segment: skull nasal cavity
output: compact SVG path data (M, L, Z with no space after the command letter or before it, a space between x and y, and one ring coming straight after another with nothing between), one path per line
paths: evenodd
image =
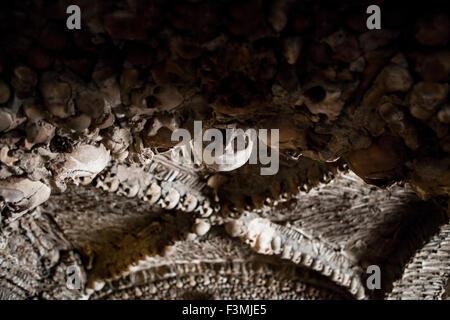
M324 99L326 95L326 91L320 86L314 86L306 91L305 94L311 101L316 103L320 102Z

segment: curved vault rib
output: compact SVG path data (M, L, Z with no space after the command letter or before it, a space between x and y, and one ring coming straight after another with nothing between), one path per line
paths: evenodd
M270 258L257 255L246 248L238 242L232 241L219 229L215 229L205 237L190 241L177 244L175 252L169 258L150 257L133 267L131 273L116 280L105 281L90 297L94 299L118 298L128 295L133 296L137 290L139 297L153 299L169 298L174 299L188 299L194 297L206 299L247 299L251 298L260 299L270 298L281 299L326 299L349 298L345 291L311 271L297 267L289 263L280 263ZM264 288L265 283L272 289ZM185 254L187 249L190 254Z
M86 273L80 255L73 247L64 233L50 216L41 212L39 208L30 214L22 216L9 225L7 229L8 235L8 240L5 246L0 252L0 292L5 295L4 298L13 299L76 299L81 297L86 281ZM67 280L67 271L68 266L76 266L79 271L81 288L73 290L66 286Z
M384 234L378 232L383 227L387 235L392 230L407 230L412 224L402 224L407 214L412 218L418 217L416 237L421 233L426 237L434 228L423 228L423 212L414 213L409 207L407 211L399 211L405 201L410 201L414 194L400 187L395 187L386 191L365 185L361 186L362 182L352 174L340 174L330 183L313 189L307 194L299 193L294 204L299 207L280 206L272 208L266 207L249 214L253 218L260 219L276 233L281 235L283 244L291 242L306 254L300 263L321 270L326 274L331 269L335 281L345 287L349 282L354 285L364 283L359 265L364 265L363 260L379 262L385 256L376 252L364 251L376 242L380 245L379 238ZM76 189L70 188L63 194L52 197L39 211L43 211L44 216L50 215L75 248L85 256L90 255L81 248L87 244L96 248L94 239L99 237L99 231L106 230L122 225L120 234L127 233L125 225L134 229L136 221L145 227L149 223L142 223L162 216L166 213L142 200L136 203L136 198L120 196L122 205L115 208L108 205L108 194L94 188L80 186ZM124 251L117 265L112 268L121 271L113 276L121 278L130 276L138 270L140 264L146 261L145 257L134 259L126 258L133 253ZM337 199L345 200L340 193L347 193L353 189L353 197L359 193L361 199L356 198L352 211L347 211ZM92 238L80 239L85 223L90 223L93 228ZM175 243L175 251L182 255L189 249L189 242ZM162 264L184 265L189 264L189 260L179 259L174 256ZM103 213L91 205L90 199L106 202L99 207L107 209ZM329 202L322 200L323 208L314 208L315 197L329 198ZM428 209L427 216L436 215L431 221L445 221L445 218ZM376 199L380 211L370 211L374 204L363 200L369 198ZM325 214L330 224L326 227L317 216ZM145 249L151 251L153 240L148 242L144 236ZM36 215L24 215L20 219L27 219L32 222ZM108 279L100 273L95 279L101 282ZM357 244L366 239L367 245L354 247L350 244ZM298 257L292 252L285 252L298 263ZM346 237L342 230L354 233L354 237ZM367 225L367 218L373 219L372 227ZM92 216L98 216L94 220L98 226L92 225ZM264 243L258 243L259 249L264 248ZM62 208L66 208L68 214L62 214ZM191 214L183 213L185 217L193 218ZM347 272L354 266L357 272ZM118 237L113 243L120 244L121 242ZM326 231L331 229L336 230L333 234ZM129 214L137 209L136 216ZM384 246L397 243L392 241ZM188 226L186 233L192 232ZM304 259L311 255L314 259ZM115 219L113 212L119 215ZM246 214L239 219L246 219ZM328 258L326 252L332 253ZM163 231L171 233L163 227ZM366 209L361 204L366 203ZM39 239L46 239L40 235ZM202 261L209 261L204 257ZM95 282L94 287L100 285ZM298 239L302 238L300 245ZM218 262L213 259L211 263ZM286 224L282 227L279 223ZM123 265L124 261L129 266ZM341 235L340 239L335 237Z
M267 208L261 212L249 212L237 219L229 220L227 228L231 236L238 236L256 251L263 254L273 254L319 271L345 287L349 287L350 291L358 297L382 297L391 292L394 280L401 277L403 267L418 249L448 221L447 213L438 207L419 200L412 190L399 186L393 186L386 190L378 189L367 185L355 175L351 173L338 175L329 183L313 189L307 194L300 194L289 207ZM365 269L372 264L379 265L382 271L382 289L375 292L364 290L366 278ZM444 261L440 266L445 270ZM350 206L348 197L352 198Z
M334 299L344 299L348 298L343 292L339 292L309 280L304 281L309 275L298 272L293 266L281 266L277 264L257 264L241 261L227 261L214 263L205 262L201 264L179 264L172 266L157 267L134 273L132 277L119 280L108 284L101 291L91 296L92 299L126 299L130 297L136 297L146 299L306 299L310 300L323 299L329 300Z
M419 250L415 254L410 260L405 267L401 278L394 283L392 292L388 295L388 299L449 299L450 267L450 224L447 223L439 228L438 232Z
M288 259L297 264L309 267L313 270L317 271L324 275L329 277L338 284L348 288L351 294L355 295L359 299L366 298L365 289L361 282L362 269L349 259L341 252L337 251L325 244L304 234L299 231L273 223L266 219L262 219L255 215L250 215L244 214L241 218L227 222L227 229L232 236L241 236L243 241L251 246L258 253L270 255L274 254L280 256L281 259Z

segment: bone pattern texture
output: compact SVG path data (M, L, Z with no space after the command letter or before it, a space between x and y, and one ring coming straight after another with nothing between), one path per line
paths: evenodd
M103 1L28 0L0 6L0 264L0 298L8 298L244 298L446 298L450 287L448 249L450 162L448 79L450 71L449 16L436 6L409 5L406 14L402 3L379 1L383 11L383 30L366 30L366 1L320 1L260 0L240 1L180 0L169 3L161 0ZM178 127L193 131L193 120L201 120L205 128L280 128L280 170L275 176L260 176L260 165L244 165L236 158L234 171L220 173L221 167L176 163L169 157L176 143L169 138ZM367 292L365 268L377 263L385 272L382 291ZM81 7L83 30L66 30L66 7L74 3ZM66 269L75 265L81 272L81 290L68 289ZM222 229L243 239L256 253L237 241L227 239ZM240 283L252 283L247 291L239 291Z

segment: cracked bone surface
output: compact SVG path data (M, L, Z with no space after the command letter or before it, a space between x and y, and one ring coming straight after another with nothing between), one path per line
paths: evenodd
M406 13L401 2L381 0L382 30L367 30L366 10L371 1L249 0L165 0L71 1L81 7L82 29L67 30L67 0L29 0L0 5L0 299L449 299L450 277L449 239L450 213L449 16L434 2L409 4ZM194 121L202 121L204 131L213 128L222 133L229 128L280 130L278 143L265 137L247 137L244 148L237 150L223 139L231 159L211 164L191 161L200 151L194 142L181 148L171 137L176 130L185 129L195 138ZM279 153L279 171L273 175L260 175L265 163L249 164L250 150L261 141ZM378 265L383 273L380 290L370 290L366 285L369 265ZM67 286L68 269L76 267L79 287ZM190 157L173 157L181 151Z

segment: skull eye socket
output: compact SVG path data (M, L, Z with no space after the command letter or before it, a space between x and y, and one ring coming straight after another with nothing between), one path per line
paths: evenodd
M305 92L305 96L309 98L312 102L317 103L319 103L325 99L326 93L324 89L320 86L315 86L309 89Z
M233 93L229 98L229 102L231 107L237 108L242 107L245 105L245 100L241 95L237 93Z

